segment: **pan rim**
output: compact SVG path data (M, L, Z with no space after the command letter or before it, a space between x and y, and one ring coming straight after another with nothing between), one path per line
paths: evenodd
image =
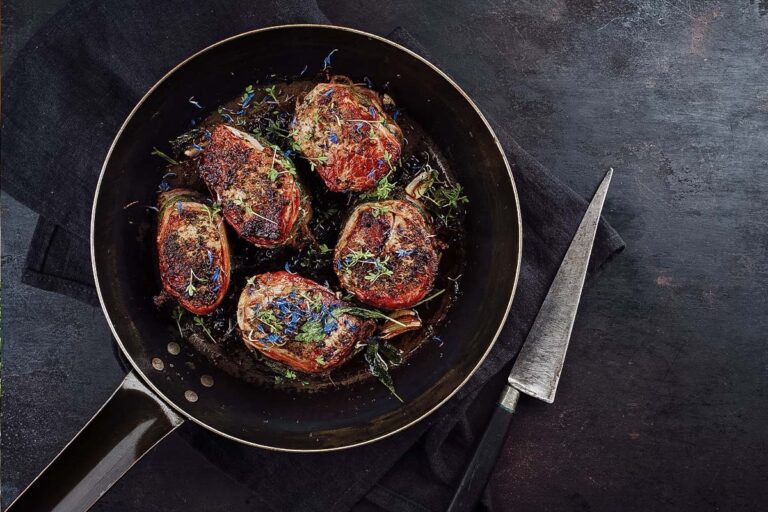
M150 390L166 404L185 418L213 433L246 445L275 451L301 453L332 452L365 445L384 439L415 425L434 413L463 388L484 362L495 345L508 318L517 289L521 267L523 250L522 221L519 197L514 177L508 159L494 130L480 109L465 91L449 76L433 63L411 50L395 42L380 36L352 28L329 24L283 24L256 29L240 33L218 41L200 50L178 63L153 84L136 103L117 132L107 153L99 175L94 195L91 215L90 236L91 264L97 293L102 312L119 347L130 363L132 370ZM447 395L436 404L418 417L390 431L362 441L332 447L314 448L289 448L258 443L244 439L220 430L199 419L179 406L176 402L162 393L144 373L122 342L113 323L102 295L96 263L95 239L94 234L97 208L103 179L114 149L124 130L136 112L153 92L167 79L183 66L199 56L227 42L258 33L297 28L316 28L348 32L373 39L393 47L424 63L456 90L477 114L490 134L503 161L512 187L515 205L518 236L517 244L518 250L514 280L503 316L492 339L476 364L461 382Z

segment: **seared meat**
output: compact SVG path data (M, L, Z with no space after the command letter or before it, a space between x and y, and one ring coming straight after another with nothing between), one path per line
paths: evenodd
M167 294L177 299L181 306L198 316L212 312L222 300L228 288L230 279L230 256L226 233L222 217L203 196L193 191L184 189L173 189L161 194L159 200L159 217L156 243L158 253L159 269L163 287Z
M343 287L352 293L361 301L380 308L392 309L409 308L425 297L433 285L440 257L438 250L441 245L433 235L425 213L413 203L403 200L387 200L361 204L352 211L342 230L334 255L334 268Z
M324 372L344 363L352 353L357 343L366 341L375 331L375 322L344 312L345 303L338 299L331 290L303 277L283 271L256 275L249 280L240 297L237 312L238 324L245 344L260 351L264 355L306 373Z
M376 182L390 171L400 157L403 138L401 130L390 116L384 111L378 94L370 89L352 84L349 79L345 79L348 83L328 83L318 84L302 100L297 100L296 113L291 134L305 156L314 166L330 190L337 192L369 190L375 186Z
M311 215L311 204L296 175L293 163L276 147L271 146L246 133L226 125L217 125L212 131L210 142L201 157L200 168L201 176L216 199L220 202L224 216L231 226L244 238L257 246L267 248L287 245L300 246L306 241L307 226Z

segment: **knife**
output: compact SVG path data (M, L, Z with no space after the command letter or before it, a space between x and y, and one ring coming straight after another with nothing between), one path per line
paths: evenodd
M594 195L568 249L513 367L488 425L463 476L448 508L448 512L473 511L487 483L505 439L507 430L521 393L551 404L554 400L579 302L598 224L613 172L610 168Z

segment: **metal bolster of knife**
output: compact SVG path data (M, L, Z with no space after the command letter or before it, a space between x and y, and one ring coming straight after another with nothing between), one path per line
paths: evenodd
M498 405L509 413L513 413L515 410L520 397L520 392L512 386L507 385L501 395L499 400Z

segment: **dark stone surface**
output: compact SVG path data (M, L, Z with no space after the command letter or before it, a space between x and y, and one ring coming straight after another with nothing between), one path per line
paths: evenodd
M679 1L675 0L488 2L320 2L327 15L342 24L383 32L401 24L444 57L445 69L484 107L508 107L510 131L527 150L578 191L589 195L608 165L617 170L604 214L626 239L628 249L586 288L557 400L552 406L523 400L492 482L492 493L504 510L764 510L768 504L768 402L768 350L764 341L767 326L768 232L764 216L768 194L768 66L768 5L764 2ZM13 495L38 472L109 394L75 371L80 364L98 368L100 382L121 378L99 310L61 297L17 284L35 216L4 195L3 222L3 331L5 344L30 347L24 358L3 361L2 493ZM249 495L174 436L149 455L100 502L96 510L249 510ZM4 64L61 0L37 0L4 4ZM79 361L60 361L63 341L82 340L83 350ZM68 405L49 408L45 418L25 411L40 400ZM53 330L31 320L42 312L57 319Z

